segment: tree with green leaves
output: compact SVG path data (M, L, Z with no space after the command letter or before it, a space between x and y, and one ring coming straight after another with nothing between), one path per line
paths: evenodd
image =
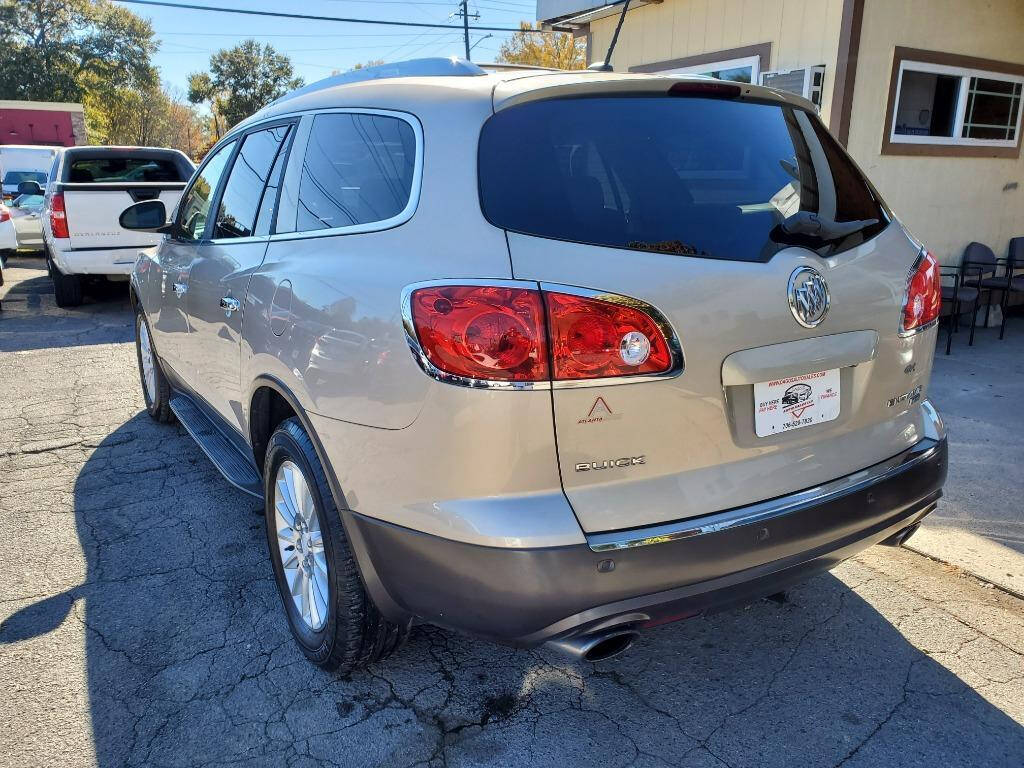
M520 30L502 43L499 49L497 60L499 62L572 70L586 68L586 43L584 38L575 38L570 33L544 33L530 32L535 29L529 22L520 22Z
M102 0L0 0L0 99L79 102L89 92L101 92L114 87L140 89L151 88L158 84L157 72L150 61L158 48L150 23L129 11Z
M267 44L262 45L251 39L229 49L223 49L211 56L209 72L193 73L189 78L188 98L193 103L210 103L218 134L222 131L218 116L224 120L224 129L229 128L289 91L302 86L304 80L295 77L290 59Z

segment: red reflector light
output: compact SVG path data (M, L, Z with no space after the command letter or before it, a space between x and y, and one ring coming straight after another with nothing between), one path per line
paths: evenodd
M443 372L469 378L517 382L547 381L549 377L547 345L544 329L543 305L538 291L520 288L489 286L439 286L417 289L411 295L411 314L421 347L429 362Z
M58 238L69 238L69 232L65 209L63 193L59 191L51 196L49 217L53 237Z
M553 365L553 379L569 380L669 372L673 362L669 344L662 331L649 315L639 309L622 304L564 293L546 292L546 296Z
M902 316L901 330L906 333L918 330L928 325L937 319L940 313L942 300L940 267L934 256L929 251L923 251L909 278Z

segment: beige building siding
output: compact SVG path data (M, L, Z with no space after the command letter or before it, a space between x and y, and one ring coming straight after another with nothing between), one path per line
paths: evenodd
M894 50L896 45L1024 64L1024 0L983 0L966 4L960 0L865 0L861 38L848 149L904 223L946 264L957 263L965 245L973 239L990 245L999 257L1005 257L1009 237L1024 235L1024 156L1015 159L881 155L881 151ZM1016 182L1017 189L1003 189Z
M629 11L613 56L613 65L617 71L627 71L632 67L771 42L771 62L762 62L762 69L790 69L822 64L826 66L821 114L826 120L830 112L839 40L843 0L667 0ZM591 23L591 60L603 60L618 18L617 14Z

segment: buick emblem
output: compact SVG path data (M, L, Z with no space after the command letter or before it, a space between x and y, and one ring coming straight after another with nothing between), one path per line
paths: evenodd
M820 324L827 314L830 304L830 297L827 284L823 276L814 267L802 266L793 271L789 279L788 288L788 299L791 312L798 323L805 328L812 328Z

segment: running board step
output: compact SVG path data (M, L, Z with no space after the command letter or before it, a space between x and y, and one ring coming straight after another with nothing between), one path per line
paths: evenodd
M176 393L171 396L169 404L178 420L216 467L231 484L243 491L261 499L263 495L262 481L253 465L222 433L213 422L188 396Z

